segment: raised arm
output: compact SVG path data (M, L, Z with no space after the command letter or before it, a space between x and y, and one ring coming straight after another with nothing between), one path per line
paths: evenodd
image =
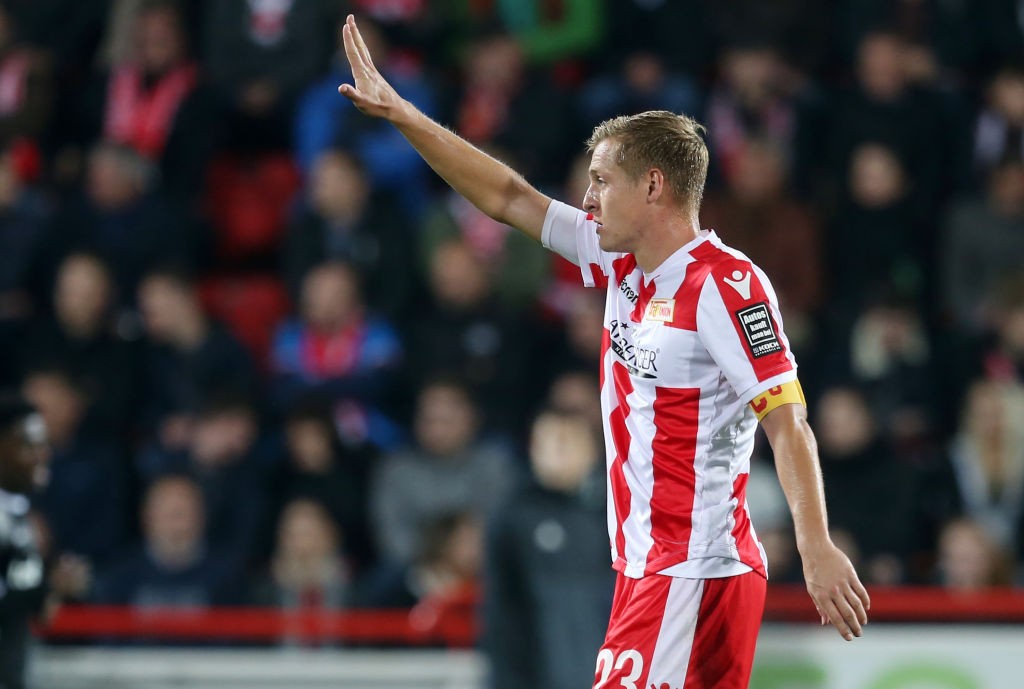
M867 623L867 611L870 607L870 599L848 558L833 544L829 535L822 481L815 439L806 419L806 408L799 404L785 404L770 411L761 421L774 452L777 472L793 517L798 550L801 556L807 589L824 621L832 623L846 640L861 636L863 625Z
M400 96L381 75L373 63L368 49L357 27L353 16L349 15L343 28L343 39L355 84L341 84L339 90L364 114L385 119L398 129L431 167L453 188L486 214L498 221L515 227L540 242L544 218L551 200L528 183L521 175L429 118Z

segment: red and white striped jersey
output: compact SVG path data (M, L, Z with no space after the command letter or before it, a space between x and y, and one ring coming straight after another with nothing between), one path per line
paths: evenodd
M656 573L698 578L729 576L753 570L767 577L765 556L751 524L745 496L757 419L749 403L768 390L796 379L796 364L783 331L776 296L764 273L743 254L724 245L714 232L707 231L675 252L651 274L643 274L632 254L606 253L599 248L596 223L584 212L554 200L547 213L542 234L543 244L579 266L586 286L607 287L601 369L601 393L608 471L608 524L614 568L633 579Z

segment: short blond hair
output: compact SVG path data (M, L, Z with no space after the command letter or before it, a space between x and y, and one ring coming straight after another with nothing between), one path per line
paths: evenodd
M592 153L599 143L606 140L614 140L618 143L617 162L630 176L637 178L653 168L661 170L670 189L683 206L694 212L699 210L705 185L710 155L703 139L706 129L693 118L668 111L659 110L612 118L597 125L587 143L587 150Z

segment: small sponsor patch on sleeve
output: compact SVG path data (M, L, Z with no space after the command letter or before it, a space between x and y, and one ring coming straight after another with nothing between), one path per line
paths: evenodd
M767 303L762 302L752 306L736 311L735 315L741 327L752 356L758 358L781 351L782 347L774 327Z

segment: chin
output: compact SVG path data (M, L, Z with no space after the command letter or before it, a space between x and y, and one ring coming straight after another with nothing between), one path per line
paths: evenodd
M602 251L609 252L620 252L625 250L618 246L614 240L607 235L601 234L603 235L599 235L599 246Z

